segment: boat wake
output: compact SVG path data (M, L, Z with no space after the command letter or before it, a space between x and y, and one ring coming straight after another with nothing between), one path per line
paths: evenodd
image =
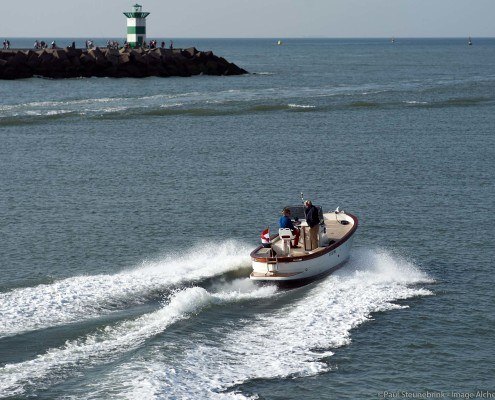
M277 291L274 286L257 286L246 278L217 282L206 289L198 286L183 288L171 293L160 309L144 315L101 328L76 340L66 342L64 346L50 349L33 359L3 366L0 370L0 396L26 394L57 383L87 368L112 362L112 366L90 383L92 387L86 398L241 398L247 398L242 392L242 385L254 379L266 379L311 376L329 371L328 357L332 356L334 349L349 344L351 340L351 330L372 319L373 313L409 307L396 301L433 294L428 290L420 286L434 281L410 262L385 250L355 249L348 263L334 275L305 287L289 291ZM207 311L215 315L223 309L237 303L242 308L255 311L231 319L226 326L202 326L204 336L179 334L174 338L173 351L167 351L168 346L156 339L178 321L197 318ZM157 340L152 346L143 344L153 338ZM233 257L239 264L245 261L237 255ZM216 274L227 268L215 267ZM188 273L206 274L194 272L202 269L197 267Z
M102 386L109 389L121 386L123 392L130 392L139 397L141 392L151 393L150 386L157 393L179 398L186 395L185 389L196 397L209 398L229 398L234 395L242 396L240 389L241 385L255 379L269 379L311 376L329 371L331 367L326 361L333 353L333 349L349 344L351 340L351 330L363 323L372 319L372 313L409 307L395 303L399 300L420 296L432 295L431 291L416 285L434 282L411 263L384 250L362 250L354 252L348 264L336 274L314 284L305 296L274 311L254 318L248 327L231 332L223 338L217 346L207 346L190 343L187 351L172 364L160 354L155 354L152 368L147 362L137 360L123 365L116 371L112 372ZM160 398L159 394L150 398ZM178 367L187 365L187 369Z
M242 293L238 291L217 293L210 293L201 287L192 287L175 292L163 307L156 311L142 316L136 319L121 322L114 326L108 326L80 339L66 342L63 347L52 349L32 360L14 364L8 364L0 369L0 396L12 396L24 393L32 387L43 386L44 381L49 380L52 384L58 382L71 375L82 365L86 368L115 361L121 355L134 350L143 344L148 339L164 331L167 327L181 319L185 319L209 305L264 297L272 295L277 290L273 287L257 288L249 293Z
M186 283L190 284L235 270L250 263L248 246L234 241L227 241L220 245L216 244L218 251L212 257L209 244L199 245L184 255L169 255L158 261L146 262L134 269L111 275L78 276L34 287L22 288L0 294L0 315L2 322L0 326L0 338L75 322L79 322L109 314L135 304L140 304L152 298L163 295L167 290Z

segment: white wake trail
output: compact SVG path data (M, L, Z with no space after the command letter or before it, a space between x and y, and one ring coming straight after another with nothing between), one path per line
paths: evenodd
M142 316L134 320L125 321L114 326L109 326L81 339L67 342L63 347L51 349L34 359L19 363L5 365L0 371L0 396L11 396L24 394L29 389L33 390L54 384L76 373L79 369L112 362L122 355L139 347L147 340L163 332L173 323L186 318L212 304L219 304L271 296L275 293L275 289L271 287L259 288L250 292L244 293L236 291L213 294L200 287L193 287L175 293L167 304L157 311Z
M430 291L417 285L434 282L410 262L383 250L359 250L353 252L351 260L337 273L314 285L305 297L278 309L257 316L247 327L232 330L216 344L190 342L184 346L189 350L172 361L160 352L148 357L147 361L137 360L124 364L97 385L101 390L112 390L114 397L126 399L144 397L148 399L177 398L189 397L215 399L235 397L244 398L242 394L231 389L237 385L253 379L266 379L311 376L328 371L329 366L325 359L333 354L333 349L349 344L351 340L351 330L372 318L372 313L408 307L394 302L414 297L432 295ZM119 395L115 396L115 389L120 387ZM288 293L281 295L292 296Z
M86 320L108 314L122 307L127 303L138 303L144 301L151 294L178 284L191 283L238 269L249 264L249 247L234 241L228 241L215 246L216 252L211 255L211 246L205 245L191 249L189 253L181 256L171 255L160 261L146 263L141 267L111 275L80 276L61 280L54 283L19 289L0 294L0 338L40 329Z

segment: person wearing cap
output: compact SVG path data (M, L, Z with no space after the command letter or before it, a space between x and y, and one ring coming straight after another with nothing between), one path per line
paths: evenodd
M319 245L318 241L319 225L320 221L318 209L314 206L310 200L305 200L305 211L306 221L310 229L310 236L311 250L317 249Z
M298 244L300 235L300 233L299 229L294 226L292 221L291 218L291 212L289 208L284 208L282 212L282 217L280 217L279 222L279 227L282 228L287 228L291 229L291 230L294 235L294 244L290 247L295 248L299 248Z

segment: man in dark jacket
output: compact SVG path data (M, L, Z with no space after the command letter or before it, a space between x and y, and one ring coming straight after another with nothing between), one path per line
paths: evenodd
M310 229L310 236L311 250L318 248L319 244L318 236L319 232L319 225L320 221L318 209L314 206L310 200L305 200L305 211L306 221Z

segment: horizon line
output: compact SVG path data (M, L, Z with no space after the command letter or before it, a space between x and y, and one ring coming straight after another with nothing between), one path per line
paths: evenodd
M261 40L298 39L342 39L346 40L353 39L386 39L388 40L392 38L397 39L464 39L468 37L480 39L494 39L495 36L475 36L471 35L461 36L392 36L354 37L306 36L296 36L248 37L242 36L236 37L235 36L229 37L208 36L200 37L195 36L187 37L173 37L169 36L147 35L147 38L170 38L175 40L180 39L227 39L250 40ZM89 37L95 39L113 39L120 36L70 36L38 35L40 36L5 36L0 35L0 38L9 39L35 39L43 37L51 37L61 39L86 39Z

